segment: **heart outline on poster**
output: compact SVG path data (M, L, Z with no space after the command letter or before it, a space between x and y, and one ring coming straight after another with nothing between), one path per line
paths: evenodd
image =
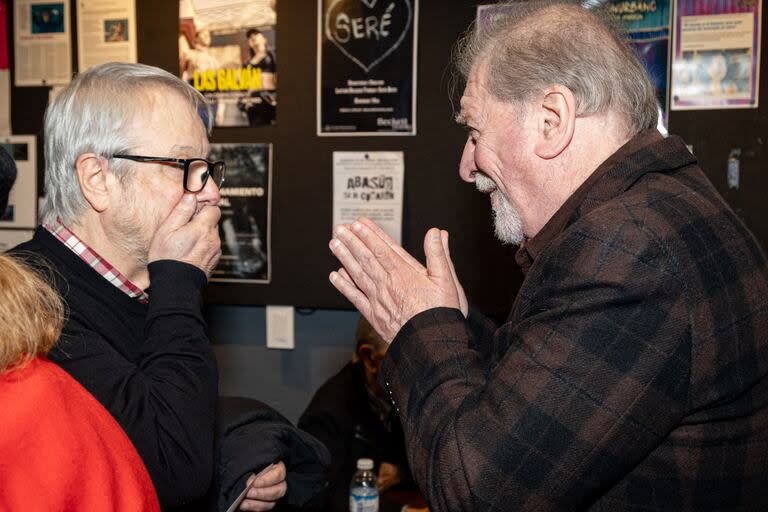
M334 0L331 4L326 12L325 21L325 32L326 38L330 41L348 58L362 69L366 73L367 73L397 49L405 38L410 28L413 21L413 9L410 0L401 0L407 9L407 19L401 34L391 47L367 66L343 47L332 35L330 24L330 14L337 5L348 0ZM358 0L369 8L373 8L379 0Z

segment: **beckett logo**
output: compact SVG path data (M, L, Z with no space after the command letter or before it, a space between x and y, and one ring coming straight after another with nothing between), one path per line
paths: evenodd
M343 54L367 73L398 48L404 39L412 23L413 9L410 0L333 0L324 20L325 35Z

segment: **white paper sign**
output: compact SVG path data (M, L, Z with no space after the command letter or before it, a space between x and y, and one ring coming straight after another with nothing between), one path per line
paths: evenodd
M341 152L333 152L333 224L350 223L363 216L372 220L382 227L397 243L401 244L403 197L404 160L403 152Z
M14 12L15 64L15 78L16 86L37 86L69 83L72 76L71 55L70 0L62 1L40 0L16 0Z
M0 137L0 143L15 160L17 168L17 175L15 183L10 192L8 204L5 212L0 212L0 228L19 228L34 229L37 224L37 178L36 155L36 137L31 135L15 135L17 136Z
M108 62L126 62L133 63L137 62L135 0L78 0L77 32L78 52L78 63L79 71L83 71L93 66Z

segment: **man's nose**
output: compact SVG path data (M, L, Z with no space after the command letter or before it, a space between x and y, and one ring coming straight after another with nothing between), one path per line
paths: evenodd
M209 178L201 191L197 193L196 197L198 203L215 206L219 204L221 197L220 191L214 180Z
M474 154L475 144L470 138L468 138L463 151L460 162L459 171L460 177L465 181L471 183L475 181L474 173L478 170L475 164Z

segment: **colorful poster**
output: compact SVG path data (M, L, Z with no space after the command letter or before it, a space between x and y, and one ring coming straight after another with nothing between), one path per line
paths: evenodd
M404 179L404 154L400 151L352 152L336 151L333 154L333 225L352 222L361 217L366 217L377 223L400 245L402 235L403 187Z
M416 135L416 55L418 0L318 0L317 133L321 136Z
M676 0L675 26L671 109L676 110L754 108L758 108L761 30L761 0Z
M670 50L669 43L671 28L671 7L670 0L612 0L609 6L610 12L620 20L639 59L646 69L653 85L661 112L659 129L665 133L668 126L669 94L669 56Z
M82 71L96 65L108 62L137 62L136 19L136 13L135 0L79 0L77 18L77 35L79 70Z
M36 136L31 135L13 135L0 138L0 143L13 158L17 167L17 175L15 183L10 192L7 208L4 212L0 212L0 229L11 228L17 228L34 229L37 225L37 208L38 204L37 195Z
M66 84L71 80L72 72L71 60L70 0L63 1L37 0L16 0L14 4L15 70L15 86L32 86Z
M267 125L275 123L277 106L277 72L275 40L276 13L275 8L276 0L180 0L179 70L181 78L187 81L204 94L211 102L214 125L222 127Z
M215 161L222 160L226 162L225 180L221 189L221 220L219 224L219 231L222 243L222 255L219 263L212 273L211 282L269 283L271 276L270 256L271 166L271 144L247 143L245 144L211 144L209 159Z

